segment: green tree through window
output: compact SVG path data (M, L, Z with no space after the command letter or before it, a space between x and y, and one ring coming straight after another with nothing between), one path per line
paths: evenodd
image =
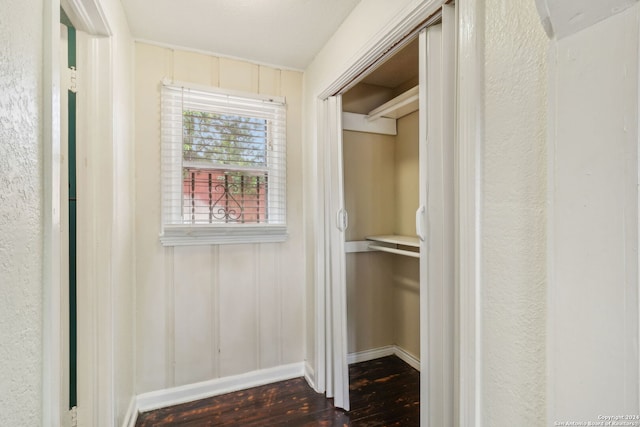
M268 125L266 119L237 115L229 115L189 110L183 112L183 215L193 223L238 222L263 222L268 219L267 192L268 179L267 160L268 138Z

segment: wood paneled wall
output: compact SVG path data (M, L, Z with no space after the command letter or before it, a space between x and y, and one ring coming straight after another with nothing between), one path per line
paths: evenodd
M301 105L302 72L282 70L231 59L137 43L135 51L136 191L136 278L136 358L137 394L301 361L304 357L304 245L302 231ZM289 238L285 243L164 247L159 243L161 195L160 184L160 81L166 77L179 81L256 93L284 96L287 102L287 210Z

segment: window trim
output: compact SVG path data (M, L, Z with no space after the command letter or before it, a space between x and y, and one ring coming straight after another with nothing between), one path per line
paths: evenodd
M182 185L180 181L172 184L162 184L160 189L162 202L161 211L161 231L159 237L162 246L177 246L225 244L264 243L277 243L286 241L288 237L286 213L284 216L284 224L255 223L243 224L232 223L222 224L218 223L208 224L173 224L167 223L166 218L170 213L165 212L165 190L170 186ZM260 94L248 93L205 86L163 79L161 83L161 89L165 86L176 88L190 89L235 97L279 103L287 106L285 97L268 96ZM161 182L166 179L165 174L170 170L184 167L181 157L180 161L173 162L168 166L161 167ZM286 179L283 188L285 202L283 203L286 212ZM166 143L164 135L161 134L161 146L163 150ZM161 161L164 162L164 154L161 154ZM164 108L160 98L160 109ZM287 142L285 138L284 143L285 151ZM267 167L270 171L273 167Z
M164 233L159 237L163 246L180 246L210 244L231 244L254 243L277 243L286 241L288 237L287 229L287 225L259 224L186 224L182 225L164 225Z

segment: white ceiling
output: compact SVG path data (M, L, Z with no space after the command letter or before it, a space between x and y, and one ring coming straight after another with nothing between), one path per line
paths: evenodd
M360 0L121 0L134 38L153 42L215 53L244 59L256 62L303 70L310 62Z

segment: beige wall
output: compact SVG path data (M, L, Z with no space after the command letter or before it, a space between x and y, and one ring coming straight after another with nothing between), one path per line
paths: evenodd
M380 252L367 252L346 254L347 313L348 352L352 353L379 348L395 344L395 336L396 332L394 298L393 275L394 255Z
M347 241L356 240L364 240L367 235L393 234L394 229L395 197L395 167L394 163L395 153L395 136L348 131L343 131L343 150L345 207L349 215L349 225L344 236Z
M304 360L304 263L302 225L301 112L302 74L235 60L136 43L136 110L137 222L136 226L137 290L137 393L207 380ZM161 247L158 237L160 230L160 147L159 84L164 77L197 84L286 97L287 109L288 241L278 244L213 245L184 247Z
M364 240L366 236L393 233L395 196L394 187L394 164L395 140L394 136L349 131L343 131L343 151L345 206L349 216L349 225L345 236L347 241ZM394 316L392 279L393 279L393 256L381 253L347 253L346 264L348 352L352 353L387 346L394 343Z
M416 236L415 213L419 204L419 124L418 119L419 115L417 111L397 120L397 133L395 145L395 166L394 183L396 199L395 204L394 233L402 235ZM402 256L395 256L393 269L395 316L395 343L415 357L420 360L420 339L419 272L419 259Z
M415 258L397 255L394 256L393 274L394 296L393 302L394 306L394 343L409 353L417 359L420 359L420 301L419 260Z
M343 131L343 150L345 205L349 216L349 227L346 232L346 241L364 240L366 236L385 234L415 235L415 212L418 202L418 117L417 112L398 120L398 135L394 136L350 131ZM419 263L417 259L377 252L347 254L346 263L347 297L348 349L350 353L374 349L390 345L398 345L419 359ZM352 98L349 103L355 105L360 101Z
M418 143L419 135L418 111L397 120L397 133L395 147L395 172L394 177L395 199L395 211L394 230L395 234L411 236L416 236L415 221L415 213L419 204L419 147Z

